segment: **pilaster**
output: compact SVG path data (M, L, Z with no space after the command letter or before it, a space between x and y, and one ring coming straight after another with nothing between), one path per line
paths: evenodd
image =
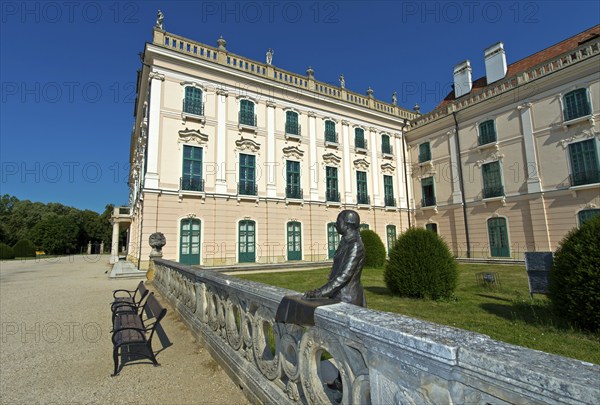
M542 192L542 189L538 169L537 155L535 145L535 141L533 135L533 129L531 113L531 109L532 103L525 103L517 107L520 113L523 137L524 141L526 159L527 183L528 193L537 193Z
M354 201L352 192L351 177L350 138L349 140L349 122L344 120L343 119L341 123L342 127L342 136L343 158L344 180L344 186L345 184L344 193L345 191L344 198L346 204L353 204Z
M227 138L226 136L227 114L227 103L228 93L223 89L217 89L215 94L217 115L217 132L216 147L217 173L215 191L219 194L227 194L226 169Z
M146 171L144 181L144 188L158 189L159 185L158 162L160 130L160 117L162 98L162 83L165 79L165 76L156 72L149 73L150 87L150 99L149 108L148 131L147 152Z

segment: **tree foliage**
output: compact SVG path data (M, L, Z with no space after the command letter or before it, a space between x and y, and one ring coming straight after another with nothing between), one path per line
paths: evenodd
M556 311L559 315L585 329L595 331L600 331L600 217L596 217L587 221L579 229L575 229L568 233L561 242L555 254L553 266L550 273L550 282L549 287L551 300Z
M12 246L22 240L30 240L38 250L42 250L49 254L65 254L67 250L71 253L85 251L88 242L99 243L104 242L106 246L110 246L112 231L110 220L113 204L106 205L105 210L102 214L89 210L81 210L58 203L50 203L46 204L27 200L20 200L13 196L6 194L0 197L0 242Z
M381 267L384 265L386 257L386 250L384 245L381 239L377 233L371 230L365 229L360 232L361 238L365 247L365 267Z
M447 245L436 233L420 228L411 228L401 235L390 252L388 261L384 270L384 279L387 287L393 294L413 298L428 298L433 299L450 298L453 294L457 284L458 274L457 264Z

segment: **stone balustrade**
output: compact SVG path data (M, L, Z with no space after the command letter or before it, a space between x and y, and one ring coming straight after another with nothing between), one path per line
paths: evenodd
M600 398L600 366L524 348L493 340L484 335L342 303L318 308L315 314L315 326L309 328L275 322L274 317L281 298L293 291L243 280L211 271L199 270L167 260L154 259L154 283L157 289L172 305L213 356L253 402L271 403L346 404L459 404L550 403L593 404ZM341 386L331 381L339 373Z

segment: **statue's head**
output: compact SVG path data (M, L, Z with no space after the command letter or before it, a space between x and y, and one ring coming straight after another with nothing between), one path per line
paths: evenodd
M360 225L360 219L359 215L356 211L350 210L344 210L339 213L336 223L336 228L339 233L343 235L349 230L358 230Z

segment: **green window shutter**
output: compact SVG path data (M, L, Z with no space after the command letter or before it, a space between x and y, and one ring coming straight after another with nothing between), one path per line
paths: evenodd
M182 219L180 225L180 247L179 262L183 264L194 265L200 264L200 231L201 227L200 220L196 219Z
M588 95L587 89L577 89L566 94L563 98L564 116L564 120L567 121L575 119L581 117L585 116L590 115L591 111Z
M593 138L585 141L569 144L569 152L571 167L571 185L575 186L600 182L600 168L598 163L598 159L596 147L596 142Z
M286 197L289 198L299 199L303 198L302 191L300 184L300 162L288 160L286 162Z
M578 214L579 226L581 226L585 224L585 222L597 216L600 216L600 209L587 209L580 211Z
M423 163L431 160L431 154L430 143L426 142L419 145L419 163Z
M395 206L394 194L393 189L393 177L388 175L384 175L383 177L384 191L384 200L385 206L391 206L391 207Z
M202 176L202 160L203 148L184 145L183 152L183 159L182 176L180 186L182 190L200 191L204 190L203 185L204 187Z
M328 142L337 143L337 139L335 127L335 122L331 121L332 120L329 120L325 121L325 140Z
M358 148L366 149L366 144L364 136L364 130L361 128L355 128L355 147Z
M391 154L392 153L390 141L390 137L387 135L382 135L382 153L389 154Z
M357 204L370 204L368 192L367 177L367 173L363 171L356 171L357 178Z
M295 112L291 111L287 111L286 114L285 132L288 134L300 135L299 125L298 120L298 114Z
M436 199L434 185L433 176L421 179L422 195L422 205L423 207L436 205Z
M493 120L489 120L484 122L479 125L479 145L483 145L491 143L496 142L497 139L495 127L495 124Z
M193 87L189 86L185 88L185 93L184 106L183 108L184 112L196 115L203 115L202 95L202 91L200 89Z
M256 120L254 112L254 104L251 100L240 100L240 110L239 123L243 125L254 126L256 125Z
M240 178L239 186L238 190L239 194L248 195L257 195L257 190L255 180L255 155L240 154L240 164L239 168Z
M329 201L339 202L340 199L338 191L338 175L336 167L332 167L326 166L326 200Z
M482 165L483 187L483 197L487 198L503 196L504 192L501 173L500 162L496 161Z

